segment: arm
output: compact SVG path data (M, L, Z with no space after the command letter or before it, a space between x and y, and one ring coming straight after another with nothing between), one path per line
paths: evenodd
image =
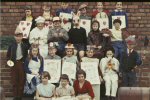
M71 96L75 96L75 92L73 87L71 87L71 91L70 92Z
M83 33L83 37L85 48L86 50L87 41L86 30L84 29Z
M137 52L136 59L136 65L138 66L142 64L142 62L141 58Z
M7 60L12 59L11 57L12 53L11 55L12 50L11 52L11 46L9 46L7 52Z
M88 82L87 85L88 93L91 97L93 99L95 97L92 86L90 82Z
M36 100L40 100L39 93L37 89L36 90Z
M126 24L126 28L128 28L128 18L126 13L125 11L125 16Z
M26 73L31 74L32 73L29 69L28 67L29 63L29 59L27 58L25 61L24 65L24 69Z
M92 34L88 33L87 42L88 45L93 45L91 35Z
M42 57L41 61L41 65L38 73L41 74L43 72L44 66L43 68L44 64L44 61Z
M67 31L64 29L62 29L62 30L63 37L62 37L66 42L69 38Z
M53 38L51 29L50 29L47 35L47 39L48 41L47 40L48 43L52 41Z

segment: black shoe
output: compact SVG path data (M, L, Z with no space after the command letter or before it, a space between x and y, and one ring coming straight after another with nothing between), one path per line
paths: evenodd
M111 96L106 96L106 99L104 100L111 100L110 97Z
M111 97L111 100L116 100L116 97Z

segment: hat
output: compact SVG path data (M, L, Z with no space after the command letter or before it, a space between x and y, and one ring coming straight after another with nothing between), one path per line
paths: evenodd
M25 6L25 10L32 10L31 7L32 6Z
M73 44L69 43L64 47L66 48L70 48L74 49L74 48Z
M55 43L51 42L50 42L48 46L49 50L51 48L56 48L56 47Z
M90 45L87 45L87 51L92 50L94 50L94 47Z
M80 9L84 8L88 6L86 4L82 4L79 6L79 10L82 10Z
M135 37L135 35L130 35L129 37L125 39L127 44L131 44L132 45L136 44Z
M60 18L58 17L53 17L53 22L56 21L60 21Z
M45 22L45 18L41 16L39 16L39 17L35 19L36 23L44 23Z
M18 25L15 31L15 35L22 34L23 34L23 32L19 26Z

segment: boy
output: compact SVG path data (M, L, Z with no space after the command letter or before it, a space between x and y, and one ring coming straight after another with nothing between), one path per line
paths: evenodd
M17 26L15 33L15 38L16 42L12 43L13 44L9 46L7 53L7 59L13 61L14 65L11 69L12 82L13 88L13 93L14 99L12 100L21 100L23 94L25 79L25 74L23 66L23 64L25 60L28 53L27 49L27 45L26 45L22 42L23 34L20 28Z
M53 42L50 42L49 44L48 51L49 49L48 54L48 56L44 59L60 59L62 58L57 55L56 54L57 51L56 46Z
M130 87L135 86L137 85L136 80L136 73L135 69L138 68L136 67L142 64L142 62L141 58L137 52L137 51L134 50L134 48L136 45L135 37L130 37L132 38L128 38L126 39L127 47L126 52L123 53L122 66L121 64L122 72L123 84L124 86L128 86Z
M75 95L74 88L73 87L69 85L69 80L68 75L64 74L62 74L60 78L60 83L59 87L56 88L56 95L57 97L68 96L74 96Z
M110 18L109 23L109 28L112 29L112 24L113 26L112 21L112 16L125 16L126 26L127 29L128 27L128 20L126 12L122 10L123 6L122 8L122 2L117 2L116 4L116 8L110 15L110 16L109 20Z

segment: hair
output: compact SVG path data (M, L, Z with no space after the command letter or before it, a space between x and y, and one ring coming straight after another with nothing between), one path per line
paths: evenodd
M106 54L109 50L110 52L111 50L114 55L115 51L113 47L108 47L110 48L106 48L104 52L104 55L106 58Z
M29 60L31 60L33 58L32 51L33 48L37 48L38 49L38 53L37 56L40 60L40 62L42 62L42 58L43 59L41 55L40 54L38 44L32 44L29 50L28 59Z
M76 49L72 48L65 48L65 55L67 55L66 51L67 49L71 49L72 51L72 55L74 55L74 50Z
M28 10L32 10L31 6L25 6L25 8L23 9Z
M113 24L118 23L121 25L122 23L120 19L115 19L113 22Z
M94 23L98 23L98 30L96 31L101 31L99 30L100 26L100 23L96 20L92 21L92 22L91 27L93 32L93 27L92 26Z
M63 79L69 81L69 78L67 74L62 74L60 78L60 80Z
M49 73L50 72L44 71L43 72L41 75L42 78L42 75L45 79L47 76L50 81L51 77Z
M76 72L76 78L78 81L78 75L83 74L85 79L86 77L86 72L84 70L80 69Z

